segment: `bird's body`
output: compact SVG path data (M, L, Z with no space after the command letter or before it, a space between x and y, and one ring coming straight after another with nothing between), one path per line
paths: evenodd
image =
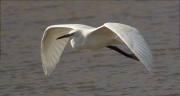
M73 48L77 50L88 49L97 49L102 48L110 44L117 43L121 43L117 41L119 40L120 42L120 38L117 38L115 34L111 32L112 34L97 35L93 35L92 31L93 33L92 29L88 29L86 30L80 30L76 31L75 29L76 32L80 32L79 33L78 37L72 37L71 41L70 41ZM101 32L103 32L102 30Z
M139 33L138 30L130 26L118 23L105 23L105 24L101 26L96 28L85 25L79 24L70 24L54 25L50 26L45 30L41 43L41 53L42 63L45 74L45 75L49 75L54 69L56 65L59 61L59 57L60 57L69 39L65 37L70 37L71 39L70 43L73 48L77 50L88 49L97 49L105 47L109 48L116 51L117 48L108 45L113 44L118 44L125 43L135 55L134 54L135 58L134 57L130 56L130 58L134 59L139 60L150 70L153 61L152 56L152 55L148 46L143 38ZM120 52L120 53L124 55L124 54Z

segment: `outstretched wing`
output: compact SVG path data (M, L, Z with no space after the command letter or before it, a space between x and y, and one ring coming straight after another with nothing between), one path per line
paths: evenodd
M141 35L140 35L138 30L130 26L118 23L105 23L105 24L95 29L93 29L93 30L89 36L91 35L92 36L96 36L98 33L99 35L97 35L102 37L101 39L104 38L103 40L109 38L114 39L118 39L117 36L122 40L118 41L119 42L123 41L130 49L143 64L150 72L152 66L153 60L151 52L146 42Z
M41 53L42 65L45 75L50 75L50 73L52 73L56 66L56 65L59 61L59 59L63 51L65 46L66 46L69 39L70 38L65 38L57 40L55 39L70 32L71 30L76 29L83 29L92 28L90 27L85 25L79 24L65 24L63 25L53 25L48 27L45 31L42 38L41 45Z
M104 26L105 27L109 29L118 35L122 40L130 49L137 57L145 66L150 72L152 65L153 61L152 54L146 42L141 35L140 35L138 30L130 26L122 24L116 23L105 23Z

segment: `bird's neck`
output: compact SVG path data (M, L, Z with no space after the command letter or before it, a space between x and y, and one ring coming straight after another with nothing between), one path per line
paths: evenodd
M79 36L77 37L73 37L71 41L69 42L71 42L71 46L75 49L79 50L82 49L82 43L84 38L82 37L84 36Z

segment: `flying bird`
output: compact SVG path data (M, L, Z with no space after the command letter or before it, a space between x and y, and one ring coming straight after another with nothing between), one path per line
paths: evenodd
M70 43L71 43L72 48L77 49L75 50L90 49L96 49L103 48L105 47L113 50L118 52L123 55L129 58L142 62L142 63L150 72L152 65L153 61L152 54L146 42L140 34L138 30L135 28L124 24L118 23L114 23L108 22L110 23L106 23L101 26L96 28L89 26L81 24L66 24L52 25L48 27L47 28L44 33L42 37L41 44L41 53L42 65L44 72L45 75L49 75L52 73L59 61L59 59L69 39L71 39ZM111 44L121 44L125 43L128 47L134 54L129 54L123 51L119 48Z

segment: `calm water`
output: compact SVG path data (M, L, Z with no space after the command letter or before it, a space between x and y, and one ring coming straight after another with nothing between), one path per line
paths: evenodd
M1 48L0 81L0 92L1 96L17 96L21 95L26 96L91 96L160 96L180 96L180 67L179 34L179 1L136 1L126 2L122 1L102 2L88 2L80 1L76 2L66 1L61 2L57 1L45 1L47 2L39 1L38 2L32 1L1 1ZM144 37L153 53L154 65L152 72L150 74L148 71L140 62L126 58L116 52L106 48L95 50L87 50L77 51L72 49L70 45L67 46L54 72L49 76L45 76L41 67L40 52L40 43L44 29L50 25L57 24L74 23L85 24L96 27L101 25L106 22L120 22L134 27L138 29ZM121 49L130 52L125 45L120 45Z

